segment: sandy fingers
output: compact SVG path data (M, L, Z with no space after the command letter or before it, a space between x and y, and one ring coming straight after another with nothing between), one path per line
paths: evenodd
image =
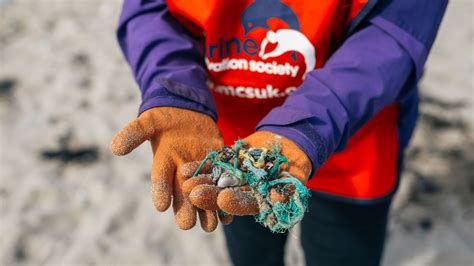
M200 185L204 185L204 184L208 185L212 185L214 184L211 178L205 175L198 175L198 176L190 178L184 182L182 188L184 194L185 192L185 195L189 195L194 188Z
M217 201L218 206L224 211L229 214L241 216L246 215L254 215L259 213L259 210L257 201L254 197L250 191L242 191L239 189L225 189L219 193Z
M218 223L218 219L217 215L215 211L209 211L198 209L198 213L201 226L202 229L206 232L210 232L214 231L217 227Z
M221 189L213 185L202 184L204 185L199 185L194 188L189 195L189 198L193 205L201 209L208 210L216 211L220 209L217 204L217 200L219 193Z

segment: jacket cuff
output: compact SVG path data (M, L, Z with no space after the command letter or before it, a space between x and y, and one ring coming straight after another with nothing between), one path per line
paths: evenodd
M261 125L257 127L257 131L269 131L287 138L292 141L307 155L310 160L312 164L312 171L309 178L311 178L327 159L329 157L326 143L324 141L320 135L316 132L309 122L302 120L287 126L267 125Z
M171 92L166 88L157 82L153 87L149 88L146 92L142 97L142 102L139 108L138 115L149 109L156 107L164 107L164 106L181 108L191 110L205 114L211 117L215 121L217 121L217 115L214 109L210 109L214 106L209 107L194 100L188 97L184 97Z

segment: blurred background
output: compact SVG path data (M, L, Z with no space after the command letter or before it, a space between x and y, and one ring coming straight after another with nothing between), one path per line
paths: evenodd
M128 157L114 158L107 149L111 136L136 114L140 99L139 92L115 41L115 31L122 0L0 0L0 265L103 265L108 264L139 265L163 264L184 265L229 264L221 229L211 234L203 233L198 227L189 231L180 231L175 227L171 210L162 214L156 213L149 196L149 182L151 159L149 146L145 144ZM474 90L473 85L474 39L473 0L451 0L420 86L422 97L420 121L407 154L406 167L398 194L392 209L384 265L474 265ZM298 241L298 227L291 232L287 259L288 265L300 265L304 263Z

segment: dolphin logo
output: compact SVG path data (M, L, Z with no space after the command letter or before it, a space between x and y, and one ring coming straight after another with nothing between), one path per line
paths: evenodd
M259 55L263 60L273 57L277 57L289 51L296 51L302 54L304 58L305 62L306 68L305 72L302 78L304 79L306 75L309 71L313 70L316 64L315 48L305 35L298 31L291 29L281 29L274 32L272 31L268 31L266 37L262 40ZM272 51L265 53L265 49L268 43L277 44L277 46Z
M265 60L269 58L280 56L288 51L292 51L291 56L296 63L296 52L302 53L306 66L306 70L303 76L303 80L307 73L315 68L316 62L315 48L305 35L300 32L300 26L298 18L295 12L287 5L278 0L254 0L244 11L241 17L241 21L245 35L256 29L261 28L269 30L260 45L259 57ZM280 29L275 31L271 31L267 21L272 18L276 18L280 19L286 23L289 29ZM275 50L265 53L265 48L269 43L276 44Z
M243 13L241 17L241 22L243 26L245 35L258 28L269 29L268 20L272 18L278 18L285 22L290 29L300 30L300 25L297 17L294 11L287 5L283 3L278 0L256 0L248 6Z

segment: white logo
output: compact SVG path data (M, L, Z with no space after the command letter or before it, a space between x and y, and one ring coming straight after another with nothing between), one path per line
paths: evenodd
M307 73L313 70L316 64L315 48L305 35L300 32L296 30L290 29L280 29L275 32L273 31L268 31L265 38L262 41L260 47L259 56L264 60L269 59L267 58L277 57L289 51L296 51L302 54L304 58L306 69L304 74L302 78L304 79ZM266 53L265 52L266 46L269 44L267 43L276 44L275 49Z

